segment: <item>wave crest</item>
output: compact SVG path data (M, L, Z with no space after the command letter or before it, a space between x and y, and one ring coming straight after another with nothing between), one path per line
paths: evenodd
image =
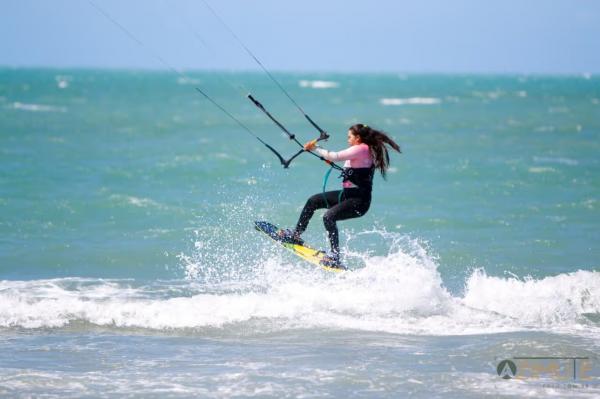
M477 269L466 279L464 296L453 294L445 287L435 259L419 241L396 233L373 231L346 235L361 242L373 239L388 243L389 253L381 255L347 251L349 257L363 262L364 266L349 272L333 274L300 263L292 263L270 243L259 249L258 257L241 262L234 249L224 254L230 263L221 264L218 256L209 256L212 248L204 241L194 249L208 256L185 259L197 268L184 280L170 280L143 285L129 280L66 279L0 282L0 326L26 328L63 327L75 322L120 328L173 329L217 329L222 332L239 331L244 334L273 330L306 328L350 329L404 334L435 335L481 334L525 330L553 331L600 336L600 327L596 316L600 314L600 272L580 271L541 279L488 276L483 269Z

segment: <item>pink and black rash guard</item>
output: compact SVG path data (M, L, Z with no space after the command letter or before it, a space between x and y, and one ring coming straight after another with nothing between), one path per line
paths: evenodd
M362 143L350 147L344 150L337 152L331 152L321 148L316 148L314 151L324 158L332 162L341 161L345 161L344 168L371 168L374 164L369 145ZM344 188L349 188L356 187L351 181L347 180L342 183Z

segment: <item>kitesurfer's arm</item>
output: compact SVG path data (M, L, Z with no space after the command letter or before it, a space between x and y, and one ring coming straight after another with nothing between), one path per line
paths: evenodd
M328 151L324 149L320 148L315 148L314 151L319 155L329 161L344 161L351 160L360 159L364 157L369 157L369 149L367 145L354 145L344 150L336 152Z
M315 140L308 142L303 146L306 151L313 151L327 161L346 161L345 167L370 167L373 163L372 156L368 145L362 143L353 145L347 149L337 152L328 151L317 147Z

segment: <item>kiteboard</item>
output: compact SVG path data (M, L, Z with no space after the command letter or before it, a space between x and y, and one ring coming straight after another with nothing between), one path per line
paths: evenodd
M273 224L265 221L255 221L255 229L263 233L290 251L304 260L325 270L335 272L347 270L345 266L341 265L336 267L323 265L321 262L325 255L324 251L314 249L307 246L292 243L284 241L277 233L279 228Z

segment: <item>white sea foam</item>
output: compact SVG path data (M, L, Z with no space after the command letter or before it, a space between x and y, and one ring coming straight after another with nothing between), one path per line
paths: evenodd
M116 202L142 208L146 208L167 209L168 207L158 202L148 198L142 198L134 196L125 195L117 194L111 194L110 199Z
M67 112L67 107L58 106L46 105L30 103L12 102L12 108L17 110L35 112L63 112L61 113Z
M180 85L196 85L201 83L202 82L198 79L187 77L180 77L177 79L177 83Z
M65 75L56 75L55 78L57 85L57 87L61 89L65 89L69 87L71 80L72 82L72 77Z
M520 325L539 328L546 326L577 326L579 318L585 314L600 314L600 272L581 271L538 279L529 278L519 279L514 277L506 278L488 276L483 270L477 270L468 278L464 303L470 306L508 316L518 321Z
M552 132L556 130L556 127L552 126L539 126L534 129L535 132Z
M304 88L323 89L327 89L336 88L340 86L341 85L337 82L332 81L314 80L300 80L299 82L299 86Z
M417 105L433 105L441 103L441 99L437 98L427 97L414 97L412 98L383 98L379 100L380 104L387 106Z
M531 167L527 170L531 173L537 174L544 173L551 173L556 172L556 169L555 169L551 167Z
M275 256L261 262L244 278L216 283L190 281L168 282L135 288L130 281L66 279L0 282L0 326L25 328L62 327L74 322L83 322L101 326L157 329L204 328L226 329L239 325L247 332L261 324L271 329L318 328L349 329L395 333L436 335L492 333L525 330L553 331L600 336L600 327L585 315L600 315L600 272L580 271L541 279L489 276L482 270L475 270L467 280L464 296L451 294L444 286L435 261L422 246L395 233L385 233L396 241L388 255L363 256L364 266L350 272L336 274L326 273L302 264L290 265ZM195 249L201 253L212 249L201 243ZM190 265L202 269L203 264L190 261Z
M575 166L579 164L580 163L576 160L564 157L538 157L536 156L533 158L535 163L552 163L566 165L571 166Z
M497 90L493 91L485 92L477 91L473 91L471 94L475 97L493 100L495 100L505 95L506 94L504 91L500 90Z

